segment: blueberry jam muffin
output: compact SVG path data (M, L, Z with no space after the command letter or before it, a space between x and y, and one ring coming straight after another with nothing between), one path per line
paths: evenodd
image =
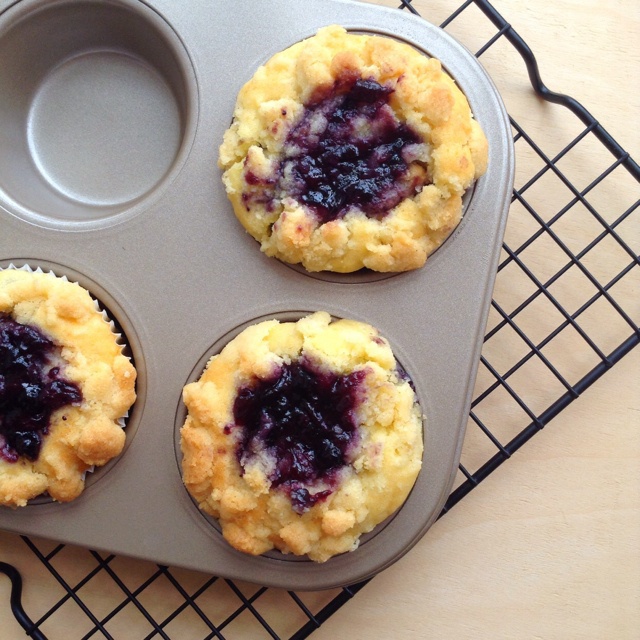
M387 341L370 325L345 319L332 322L327 312L317 312L296 322L265 321L247 328L213 357L199 380L184 387L183 397L189 413L181 432L183 482L202 510L218 519L225 538L234 548L254 556L275 549L323 562L333 556L357 548L360 537L396 511L404 503L422 466L422 417L412 385L397 364Z
M223 181L237 218L267 254L289 263L300 263L309 271L351 272L364 268L388 273L419 268L460 222L463 193L486 171L488 147L486 137L472 115L466 98L437 61L402 43L386 37L349 34L339 26L332 26L272 57L239 92L233 119L220 148L219 167L224 170Z
M27 501L46 492L55 500L62 502L73 500L83 492L85 474L91 467L104 465L121 452L126 440L121 421L135 400L136 371L117 343L117 337L87 291L78 285L50 274L13 269L0 270L0 505L15 507L27 505Z

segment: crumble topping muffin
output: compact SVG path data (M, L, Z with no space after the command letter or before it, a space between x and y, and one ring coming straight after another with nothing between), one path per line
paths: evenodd
M437 59L429 58L408 45L386 37L350 34L337 25L321 29L316 35L273 56L239 92L231 127L226 131L218 158L225 187L237 218L268 255L290 263L300 263L309 271L351 272L364 268L387 272L417 269L460 222L463 193L486 171L488 148L484 133L473 118L467 100Z
M404 503L422 466L422 417L412 385L397 364L387 341L371 325L346 319L333 322L327 312L317 312L296 322L265 321L247 328L210 360L199 381L186 385L182 394L189 413L181 430L182 467L184 484L201 509L219 520L224 537L234 548L255 556L276 549L322 562L333 556L357 548L360 537L392 514Z
M118 343L116 336L88 292L77 284L50 274L9 268L0 271L0 504L12 507L25 506L29 500L47 491L54 500L62 502L73 500L83 492L85 472L92 467L103 465L121 453L125 442L122 420L135 400L136 371Z

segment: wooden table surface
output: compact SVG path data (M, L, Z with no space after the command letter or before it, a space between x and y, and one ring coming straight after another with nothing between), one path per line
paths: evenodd
M622 640L640 637L640 348L626 356L434 526L410 553L375 579L311 636L316 640L343 638L461 639L500 638ZM494 0L494 5L534 50L547 86L579 99L636 160L640 159L639 97L640 93L640 3L634 0L605 3L598 0L540 0L532 4L517 0ZM544 140L562 134L562 126L575 127L575 117L565 118L532 96L523 67L504 44L482 57L509 107L525 130ZM15 564L25 577L24 603L31 616L37 619L62 593L18 536L0 532L0 560ZM82 616L71 610L42 627L51 639L83 637ZM0 640L26 637L9 612L9 582L0 576ZM414 0L415 8L437 25L458 5L444 0ZM637 322L640 312L638 267L617 295ZM449 30L471 48L485 41L479 27L468 21ZM611 200L638 199L638 186L634 181L616 176ZM130 621L112 627L113 637L126 640L145 637L149 629ZM624 235L636 251L640 242L640 215L631 216ZM576 171L588 172L601 150L576 155ZM238 626L227 638L260 638L256 626ZM61 562L71 567L82 564L84 550L67 549ZM274 612L262 611L271 622L286 594L275 591L269 601ZM171 638L203 637L186 623ZM283 633L293 633L300 623L283 621ZM148 572L146 563L131 563L130 571ZM553 187L539 198L554 199ZM239 604L229 596L229 613ZM396 6L398 2L379 0L375 3ZM520 176L531 167L519 165ZM465 452L474 443L465 442ZM603 249L601 260L609 260Z

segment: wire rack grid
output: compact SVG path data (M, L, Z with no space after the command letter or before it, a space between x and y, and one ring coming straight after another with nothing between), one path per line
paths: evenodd
M629 308L627 291L640 289L638 238L632 237L629 221L638 214L639 201L625 202L614 196L620 184L632 181L634 193L640 178L639 166L578 101L551 91L542 83L533 53L509 23L485 0L467 0L448 15L440 25L454 35L465 21L473 21L477 42L464 42L490 71L495 62L515 55L520 69L523 60L536 95L557 106L571 122L571 139L561 140L552 129L547 136L532 135L518 124L519 114L511 111L508 96L502 91L511 119L518 171L457 481L441 515L446 513L640 342L639 308ZM56 583L59 596L26 612L21 603L22 577L10 564L0 563L0 570L11 579L11 610L29 638L45 639L62 615L71 638L130 638L132 628L141 629L136 638L267 638L300 640L309 636L368 583L321 593L286 592L39 540L21 536L20 540L34 555L29 578ZM550 206L542 197L550 183L562 183L564 196ZM576 173L569 159L589 154L588 171ZM545 247L545 263L531 259L533 245ZM411 0L402 0L399 9L419 14ZM567 365L566 353L574 354Z

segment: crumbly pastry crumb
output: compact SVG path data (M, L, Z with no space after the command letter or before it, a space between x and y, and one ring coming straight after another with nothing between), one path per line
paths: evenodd
M309 271L351 272L364 268L382 272L414 270L445 240L461 219L463 194L487 169L488 144L484 133L472 115L465 96L437 60L389 37L350 34L337 25L321 29L316 35L273 56L239 92L232 122L219 149L219 164L228 196L241 225L261 244L262 251L285 262L302 264Z
M106 321L88 292L79 285L50 274L16 269L0 270L0 317L3 321L4 340L0 355L0 491L0 504L12 507L25 506L29 500L46 492L56 501L67 502L78 497L83 491L85 473L94 466L101 466L120 454L126 441L122 421L135 400L136 371L129 358L124 355L110 324ZM17 400L18 386L24 398ZM20 375L27 376L21 383Z
M263 321L244 330L210 361L199 380L184 387L183 396L188 412L181 434L183 483L202 510L218 519L225 539L236 549L257 556L273 549L323 562L332 556L356 549L362 536L395 512L404 503L420 471L423 450L422 415L412 386L398 366L388 343L370 324L345 319L332 322L327 312L317 312L295 322Z

